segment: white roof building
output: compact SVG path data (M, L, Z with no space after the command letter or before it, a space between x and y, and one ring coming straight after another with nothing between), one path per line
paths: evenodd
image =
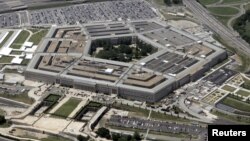
M16 57L12 59L11 63L14 64L22 64L20 63L24 60L18 57Z

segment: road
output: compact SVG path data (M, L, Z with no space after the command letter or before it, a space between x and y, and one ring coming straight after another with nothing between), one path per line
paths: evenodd
M223 39L229 44L227 45L229 45L247 55L250 53L250 49L249 44L244 41L243 39L239 38L238 33L235 32L227 28L208 12L206 8L205 8L199 3L195 0L183 0L184 5L185 5L193 12L195 16L194 17L198 19L203 24L207 26L216 33Z
M15 140L8 139L0 136L0 141L13 141Z

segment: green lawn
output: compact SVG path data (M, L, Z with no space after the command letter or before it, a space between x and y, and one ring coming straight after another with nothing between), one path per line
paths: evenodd
M246 36L250 37L250 22L248 21L247 20L245 27L246 32L245 33Z
M5 38L0 45L0 48L2 48L2 47L8 40L12 35L14 32L15 31L9 31L9 32Z
M34 45L38 45L44 36L46 36L46 35L48 31L49 30L41 30L41 31L34 34L33 34L29 40L29 42L33 42Z
M250 95L250 93L244 90L240 90L236 92L238 94L246 97Z
M14 55L21 55L22 53L22 51L11 51L11 53L9 54Z
M30 35L28 31L23 30L23 31L20 32L20 33L14 41L10 47L16 49L20 49L28 37Z
M146 117L148 117L149 113L149 110L144 109L130 106L127 105L115 104L112 107L114 108L123 110L128 111L133 113L137 116ZM159 113L152 111L151 114L151 118L157 120L169 121L182 122L182 123L185 122L189 122L189 120L181 118L175 117L176 116L167 115L160 113ZM132 114L131 116L133 116Z
M22 60L21 65L26 65L24 66L29 65L27 64L31 61L28 59L23 59L23 62Z
M246 103L247 102L240 101L230 97L227 97L221 102L225 105L227 105L233 108L243 111L250 112L250 104Z
M49 137L41 139L41 141L70 141L70 140L62 137L50 136Z
M250 122L250 118L243 117L239 116L230 115L220 112L216 110L214 110L213 109L212 114L216 115L220 118L229 120L235 122L245 123L249 124Z
M226 85L221 88L223 89L230 92L233 92L237 89L228 85Z
M16 101L22 102L28 104L33 104L35 102L34 99L30 98L27 93L23 93L23 94L14 95L8 94L0 94L0 97L2 97Z
M78 105L81 101L80 99L70 98L72 99L70 99L65 103L54 113L53 114L53 115L61 117L67 118L71 113Z
M238 13L239 12L236 8L228 7L209 7L208 10L212 13L218 15L234 15Z
M207 5L215 3L219 1L220 0L199 0L200 3L204 5Z
M231 3L245 2L249 1L247 0L223 0L222 4Z
M0 63L2 63L6 64L11 63L11 62L14 57L10 56L2 56L0 59Z
M47 96L44 100L47 101L54 102L59 100L61 96L59 95L53 94L51 94Z
M231 17L232 16L222 16L214 15L215 18L220 21L223 25L227 26L227 24L229 20Z

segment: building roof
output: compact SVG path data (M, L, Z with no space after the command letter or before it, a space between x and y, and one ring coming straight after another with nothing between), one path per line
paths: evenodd
M20 57L16 57L12 59L11 63L14 64L21 64L21 63L23 59L19 58Z

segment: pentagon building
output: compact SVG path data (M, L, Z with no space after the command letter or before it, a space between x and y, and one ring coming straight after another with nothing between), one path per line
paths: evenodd
M48 83L56 83L61 85L99 93L111 94L116 94L120 97L142 101L155 102L160 100L177 88L185 84L198 79L208 70L213 66L227 58L226 52L222 49L209 43L205 42L194 36L165 24L160 21L154 21L148 20L146 21L112 22L90 24L90 23L77 26L52 26L49 32L37 50L34 57L28 66L25 72L26 79L41 81ZM132 47L139 42L144 46L150 46L154 52L148 52L141 56L134 58L135 54L130 56L131 61L120 61L118 58L106 59L93 55L103 50L103 46L95 44L96 41L108 43L112 49L117 50L121 48L120 44L124 44L124 38L130 45L129 46L135 50L143 50L143 48ZM129 57L124 54L123 59Z

